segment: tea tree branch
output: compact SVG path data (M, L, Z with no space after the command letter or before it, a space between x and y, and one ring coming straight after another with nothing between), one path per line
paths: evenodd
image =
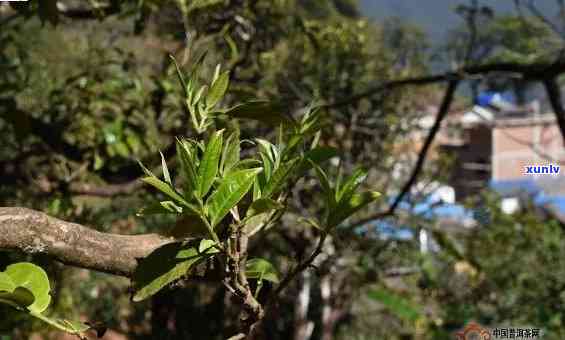
M67 222L50 216L41 212L25 208L15 207L0 207L0 250L18 250L27 254L40 253L50 256L59 261L66 264L116 275L131 277L137 265L137 260L145 257L153 251L163 245L173 241L173 239L163 237L156 234L132 235L121 235L99 232L90 228L74 223Z

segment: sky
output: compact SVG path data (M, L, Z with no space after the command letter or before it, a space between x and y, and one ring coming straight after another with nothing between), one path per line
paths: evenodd
M390 16L399 16L409 21L421 25L430 35L431 39L436 42L444 38L445 32L463 22L452 10L459 4L469 4L470 0L360 0L362 14L377 19L381 19ZM481 5L487 5L494 9L496 13L506 13L514 11L514 0L483 0L478 2ZM557 0L535 0L536 5L543 13L553 17L557 11Z

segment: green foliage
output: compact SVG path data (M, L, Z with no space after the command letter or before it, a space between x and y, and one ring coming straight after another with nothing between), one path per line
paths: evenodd
M237 204L249 190L255 181L257 174L263 170L261 169L248 169L230 173L227 177L223 179L217 190L208 198L206 202L207 212L210 219L211 226L214 227L224 218L229 211L237 205Z
M421 308L415 306L408 300L404 297L394 293L386 289L374 289L368 293L368 297L379 302L385 306L390 312L394 314L400 318L408 321L413 322L417 321L422 315Z
M0 276L0 301L13 306L23 308L29 306L34 302L35 298L32 292L28 289L24 287L18 287L13 281L10 275L9 275L1 271Z
M277 271L275 267L271 263L264 259L260 258L255 258L247 261L246 266L245 272L248 278L255 279L259 281L265 280L277 283L279 282L279 276Z
M83 333L92 328L89 325L79 322L48 317L44 313L51 301L49 278L44 270L40 267L34 264L25 262L20 262L8 266L4 272L0 272L0 302L8 305L19 311L24 312L58 329L77 336L83 339ZM102 336L105 331L100 331L99 335Z
M198 169L198 173L197 177L199 186L198 187L198 198L202 198L207 194L215 180L218 170L219 163L222 151L223 137L222 138L223 130L214 133L207 145Z
M148 256L140 261L132 279L134 287L133 301L141 301L155 294L164 287L188 274L190 269L200 261L204 260L214 252L206 248L202 253L197 246L180 243L172 243L163 246L157 249Z
M326 213L326 220L324 224L329 228L335 227L359 210L378 199L381 195L377 192L373 191L368 191L357 193L355 192L366 176L366 171L359 169L342 182L339 177L335 184L331 183L325 171L318 164L312 164L321 183L323 191L325 195L327 208Z
M285 113L282 105L262 100L253 100L235 106L226 110L225 114L231 117L257 120L266 123L276 126L282 123L285 124L293 124L294 122L292 118Z
M32 304L25 306L29 311L36 313L41 313L46 310L51 300L49 280L46 273L39 267L31 263L19 263L8 266L4 272L11 280L15 288L16 287L21 287L26 289L33 294L34 300Z
M215 126L223 119L221 115L208 116L207 110L222 100L228 85L227 73L220 74L218 65L208 96L209 100L207 106L197 105L190 109L199 108L199 114L189 113L193 126L202 133L205 128L211 134L205 146L198 140L177 140L176 150L180 160L180 179L184 184L183 192L177 190L168 170L167 163L162 156L164 182L142 166L148 177L141 179L174 201L162 201L140 211L139 215L162 213L177 215L180 221L172 235L196 236L196 230L206 228L208 236L198 247L181 243L165 245L141 261L134 276L134 301L144 300L175 281L190 275L192 268L199 262L209 257L230 256L230 239L225 231L241 230L251 237L258 232L267 230L266 226L280 218L286 206L284 201L285 193L291 182L304 176L313 166L321 177L327 198L328 219L322 222L326 228L332 228L377 198L379 194L372 192L355 193L366 176L366 172L359 170L355 172L341 184L330 187L327 177L319 165L337 154L334 148L316 146L320 137L319 126L320 110L315 106L310 106L298 123L291 119L279 122L278 144L274 144L265 139L255 138L256 157L241 159L241 144L239 131L232 131L224 142L224 129L216 130ZM229 118L248 118L273 123L273 115L262 110L272 107L266 103L252 102L226 111ZM257 279L260 284L264 280L278 282L279 278L275 266L260 258L247 261L245 272L249 278ZM192 78L186 80L179 66L175 64L181 86L186 89L187 103L196 104L204 91L194 86ZM257 115L248 110L252 105ZM245 211L245 219L239 216ZM215 250L205 252L204 248ZM292 121L292 125L284 124Z

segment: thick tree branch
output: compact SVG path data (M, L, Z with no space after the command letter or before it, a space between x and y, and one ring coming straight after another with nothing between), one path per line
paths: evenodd
M121 9L121 0L112 0L109 5L96 8L69 8L64 4L59 1L58 6L59 13L65 17L72 19L85 20L99 20L107 17L113 15L120 13Z
M463 80L470 76L477 76L486 75L490 73L501 73L516 74L520 75L523 80L532 81L543 81L565 72L565 58L560 58L554 62L522 63L505 62L463 67L459 70L440 74L418 77L394 80L382 83L370 88L365 91L345 99L330 103L325 104L325 107L339 107L349 105L358 101L363 98L370 97L385 90L392 90L403 86L412 85L425 85L442 82L447 82L453 80Z
M31 209L16 207L0 207L0 249L9 250L18 250L28 254L39 253L48 255L63 263L84 268L112 274L130 277L133 273L137 265L137 259L143 258L159 247L174 240L154 234L134 235L119 235L100 232L81 225L61 220Z
M69 192L73 194L103 197L113 197L119 195L127 195L132 193L138 189L142 188L143 182L138 179L121 184L116 184L98 185L87 183L72 183L69 187Z

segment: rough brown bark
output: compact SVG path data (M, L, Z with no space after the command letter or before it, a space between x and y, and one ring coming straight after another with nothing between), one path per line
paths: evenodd
M116 275L131 277L137 265L137 259L145 257L155 249L174 240L155 234L133 235L120 235L100 232L78 224L64 221L50 216L42 212L20 207L0 207L0 249L9 250L18 250L29 254L38 253L45 254L57 260L66 264Z

